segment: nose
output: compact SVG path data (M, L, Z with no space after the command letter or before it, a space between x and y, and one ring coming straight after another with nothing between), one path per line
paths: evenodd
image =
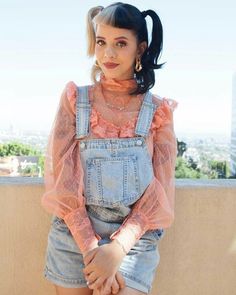
M115 58L116 56L115 50L111 47L107 47L105 51L105 57L111 58Z

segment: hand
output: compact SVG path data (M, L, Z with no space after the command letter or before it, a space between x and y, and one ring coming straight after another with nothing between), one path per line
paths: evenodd
M102 285L108 278L112 276L114 277L119 268L120 264L121 264L122 260L126 254L123 251L119 244L113 241L111 243L103 245L92 250L84 256L85 267L83 271L89 283L88 287L91 289L99 289Z
M105 295L116 294L120 291L119 290L125 287L125 281L121 273L118 271L113 278L113 276L110 276L99 289L95 289L94 292L97 295Z
M100 295L105 295L116 294L120 291L119 290L125 287L125 281L121 273L118 271L115 275L115 276L112 281L110 285L110 278L107 279L103 286L103 290L102 288L103 293Z

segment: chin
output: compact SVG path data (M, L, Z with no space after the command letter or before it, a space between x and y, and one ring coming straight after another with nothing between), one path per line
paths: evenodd
M131 76L133 77L131 73L130 69L126 71L122 72L124 71L108 70L105 68L106 69L102 69L104 74L106 78L109 78L121 80L130 78Z
M105 73L104 71L104 76L105 74L106 78L118 79L122 76L117 74L118 73L111 73L107 71Z

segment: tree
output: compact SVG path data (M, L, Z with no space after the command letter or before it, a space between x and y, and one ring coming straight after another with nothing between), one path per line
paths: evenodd
M222 161L212 160L208 162L210 163L209 164L210 170L211 171L210 178L227 178L227 170L228 172L226 161Z
M13 141L11 142L3 144L0 144L0 157L17 156L37 156L38 158L38 165L41 173L43 173L44 167L44 156L41 151L31 147L30 145L24 144L21 143L16 141ZM34 168L31 168L27 167L26 170L26 174L28 170L30 171L34 171Z
M41 153L37 150L32 148L31 146L14 141L12 141L12 142L4 144L0 144L0 156L3 157L8 156L12 156L33 155L37 155Z
M186 143L182 141L178 141L178 138L177 140L177 151L178 149L177 157L182 157L184 152L187 150L187 145Z
M175 172L175 177L178 178L206 178L208 177L204 174L198 169L197 170L193 169L185 159L181 157L177 157L176 161Z

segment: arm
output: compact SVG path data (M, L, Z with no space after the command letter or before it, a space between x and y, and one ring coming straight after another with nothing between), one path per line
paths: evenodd
M142 197L134 204L130 213L124 221L120 228L109 237L113 240L117 239L126 251L127 254L129 251L137 241L147 230L170 227L174 219L174 208L175 186L175 166L177 151L177 146L173 123L173 111L177 105L177 102L173 101L175 103L171 106L166 98L156 112L152 126L153 132L153 165L154 177L152 181L145 191Z
M85 204L85 199L83 195L83 171L79 155L79 146L78 142L75 138L76 132L75 114L76 86L73 82L68 82L61 95L60 101L51 130L48 141L45 158L45 172L44 176L45 190L41 200L41 204L47 212L55 215L61 218L65 221L82 253L84 253L96 247L97 243L100 238L94 231L86 211Z

